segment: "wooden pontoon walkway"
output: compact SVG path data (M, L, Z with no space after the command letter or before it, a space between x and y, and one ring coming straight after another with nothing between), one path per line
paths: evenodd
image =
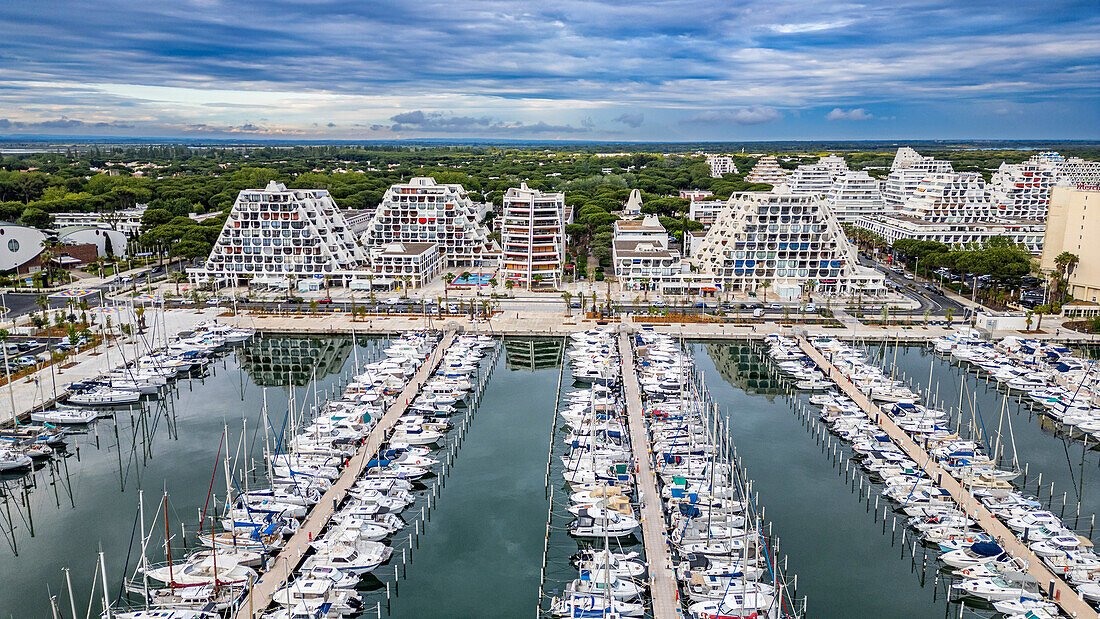
M1079 619L1096 619L1099 613L1090 606L1063 580L1050 571L1043 562L982 504L949 472L940 468L937 462L919 445L914 441L853 384L805 338L798 337L800 347L839 387L850 398L902 448L908 456L932 478L944 490L948 491L958 505L1004 548L1014 556L1027 561L1029 574L1037 579L1044 591L1071 617Z
M635 367L633 351L628 333L621 333L619 341L622 375L626 399L629 433L635 461L638 467L637 486L641 504L641 522L644 546L648 567L654 619L674 619L680 616L677 581L672 567L662 503L657 486L650 443L644 421L640 390Z
M405 412L423 385L435 370L454 338L454 330L448 330L423 364L369 434L366 442L351 460L342 473L311 511L298 530L290 539L282 551L269 564L267 572L256 582L236 615L236 619L253 619L261 615L271 603L273 595L283 586L300 562L308 549L311 540L317 538L360 475L369 461L378 451L392 427Z

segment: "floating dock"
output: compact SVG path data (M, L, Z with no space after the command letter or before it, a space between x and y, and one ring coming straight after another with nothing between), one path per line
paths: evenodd
M365 469L366 465L384 442L389 431L415 398L423 385L436 369L455 336L455 330L448 330L420 368L369 434L366 442L344 468L340 476L321 498L283 549L268 565L268 569L249 590L248 598L235 615L235 619L254 619L262 615L271 603L273 595L288 581L310 547L310 542L318 537L342 501Z
M815 347L803 337L799 337L798 342L802 351L811 358L842 391L854 402L922 469L943 489L949 493L961 509L1012 555L1027 561L1029 574L1038 580L1047 595L1071 617L1078 619L1095 619L1100 617L1095 609L1085 602L1071 586L1048 569L1045 564L977 499L949 472L942 469L935 460L887 415L853 384Z
M675 619L681 615L678 599L678 585L672 565L661 498L657 488L650 442L645 426L639 385L635 368L633 348L628 333L619 333L620 355L630 437L635 461L637 465L637 485L641 506L641 523L648 570L653 613L654 619Z

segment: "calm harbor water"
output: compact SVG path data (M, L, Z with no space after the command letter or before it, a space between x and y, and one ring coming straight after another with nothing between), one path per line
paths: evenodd
M925 392L928 388L930 366L932 398L938 398L944 408L958 409L961 389L964 414L962 423L964 435L970 419L971 401L978 425L984 428L989 452L997 444L998 424L1006 466L1012 466L1013 444L1020 469L1027 467L1027 479L1017 478L1017 486L1024 485L1028 493L1048 503L1055 514L1061 514L1066 525L1095 540L1099 537L1091 526L1091 516L1100 511L1100 455L1095 441L1085 444L1081 438L1073 438L1050 418L1040 415L1029 405L1026 395L1022 398L997 389L997 382L966 365L958 365L926 348L917 346L899 346L895 355L893 346L871 346L872 352L882 358L885 368L896 364L898 372Z
M57 595L66 618L69 614L63 567L71 567L78 616L87 608L99 547L105 551L111 597L117 596L126 564L132 573L141 537L134 535L138 487L145 488L147 527L166 488L174 548L181 547L179 525L183 521L190 544L209 486L224 426L228 426L230 453L237 454L242 416L249 420L241 451L260 461L264 439L260 423L265 391L269 417L278 429L292 393L298 409L311 405L355 368L382 353L380 341L343 338L264 338L217 361L207 375L179 381L171 397L152 405L144 418L124 411L69 439L69 457L28 477L7 479L8 502L0 505L0 524L6 543L0 546L0 617L49 617L48 594ZM529 617L536 609L548 503L545 481L560 363L560 340L510 340L495 364L483 361L482 376L492 372L460 442L454 433L455 454L418 540L394 540L395 556L362 593L373 617L376 602L384 615L396 617ZM729 417L735 444L788 561L788 574L798 574L798 596L808 596L810 617L957 617L960 608L947 601L946 584L937 577L933 557L900 542L900 528L891 536L891 513L883 525L882 508L860 493L822 444L829 438L799 412L807 396L788 396L757 345L724 342L690 345L710 392ZM1029 462L1028 488L1034 492L1037 474L1043 472L1043 496L1053 480L1056 512L1066 491L1068 515L1082 499L1081 528L1088 529L1087 517L1100 507L1100 488L1095 487L1100 456L1077 441L1065 441L1019 406L1009 406L1020 463ZM930 364L942 400L957 403L957 385L964 379L988 427L1000 412L1001 396L981 379L915 347L900 347L897 356L899 371L926 382ZM559 591L577 573L567 561L578 545L564 531L570 520L560 496L556 496L545 585L547 596ZM557 457L562 451L559 423L549 481L556 493L564 490ZM162 560L163 520L151 539L150 560ZM384 583L394 583L394 565L401 573L387 607ZM219 468L213 485L220 502L226 484ZM25 507L23 486L30 478L33 482ZM412 560L401 569L400 549ZM92 612L98 612L101 593L97 590ZM423 490L413 514L427 501Z
M860 500L840 467L827 454L821 443L828 435L816 435L792 409L806 401L806 395L785 396L784 385L768 367L767 358L756 343L723 343L691 344L698 370L704 375L707 388L729 418L734 446L760 497L760 503L781 544L780 554L788 557L788 578L798 575L797 595L808 597L808 616L824 618L869 617L957 617L957 607L946 602L944 584L935 579L935 566L929 565L925 576L923 550L918 543L914 559L911 547L900 544L900 529L892 536L889 514L884 528L881 501L876 514L873 498Z
M63 568L70 567L78 616L85 616L100 548L104 551L111 600L118 596L124 573L132 573L139 556L140 534L135 533L139 488L145 489L146 525L150 527L165 489L169 495L169 518L174 547L181 547L180 522L184 523L190 545L211 479L224 427L228 427L230 450L236 455L244 416L248 433L241 451L261 461L263 436L257 433L266 390L269 419L279 428L292 392L300 405L314 397L314 387L304 387L315 374L319 396L354 368L356 352L364 363L369 356L382 354L379 341L363 340L355 347L350 338L262 338L215 361L205 376L178 380L172 396L146 404L144 418L140 411L119 410L113 418L98 420L86 432L68 437L68 455L54 466L41 468L30 475L9 476L2 482L7 501L0 505L0 527L5 543L0 545L0 617L50 617L49 594L56 595L65 617L71 615ZM153 530L149 561L163 561L163 518ZM219 468L213 488L221 501L225 494L224 475ZM92 612L97 616L101 609L102 590L97 583Z

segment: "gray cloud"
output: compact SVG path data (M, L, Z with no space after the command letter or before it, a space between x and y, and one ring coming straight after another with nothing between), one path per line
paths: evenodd
M612 120L634 128L640 127L644 121L644 114L640 113L624 113Z
M393 115L389 119L395 123L389 127L392 132L457 133L480 134L486 133L497 134L506 134L575 133L587 132L591 130L591 119L583 119L581 127L549 124L543 121L529 124L523 122L495 120L487 116L478 117L464 116L457 116L437 111L427 112L416 110Z

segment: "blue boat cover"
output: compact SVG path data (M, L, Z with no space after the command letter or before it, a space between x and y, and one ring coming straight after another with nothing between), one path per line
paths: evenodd
M1005 551L997 544L992 542L976 542L971 547L972 552L981 556L991 557L999 555Z

